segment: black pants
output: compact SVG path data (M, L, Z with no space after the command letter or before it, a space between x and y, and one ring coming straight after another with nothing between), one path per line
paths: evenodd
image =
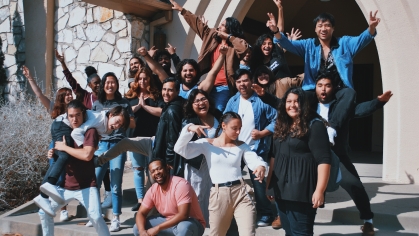
M340 166L342 174L342 179L340 185L350 196L354 202L357 208L360 213L360 219L366 220L368 219L372 219L374 216L373 212L371 211L370 200L362 183L359 176L357 171L354 166L347 153L336 153L339 158L341 163Z
M286 236L292 236L296 235L301 236L312 236L313 234L314 223L317 209L312 207L313 205L310 203L291 201L276 199L278 205L279 211L279 215L281 220L282 226L286 233Z
M42 184L47 182L54 185L56 184L61 174L70 155L65 152L56 150L55 149L54 154L55 163L50 166L44 178ZM74 147L74 142L71 136L72 128L67 125L61 121L56 121L54 120L51 126L51 134L53 142L59 141L63 141L63 137L64 135L67 146Z
M356 104L356 93L354 89L346 87L347 88L341 88L336 90L335 95L336 99L336 103L334 105L334 111L331 116L328 120L329 125L337 131L344 125L348 118L348 117L352 117ZM314 90L307 90L306 93L309 101L310 107L315 113L318 105L318 100ZM336 134L339 135L339 133Z

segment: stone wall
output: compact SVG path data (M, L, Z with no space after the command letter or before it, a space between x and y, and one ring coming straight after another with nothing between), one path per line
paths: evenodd
M89 65L95 67L98 71L99 77L108 72L114 72L120 81L120 92L124 94L127 90L127 78L129 66L129 60L135 53L137 48L141 45L148 47L149 33L149 22L145 21L138 17L102 7L86 3L80 0L56 0L55 23L54 22L55 34L55 45L59 52L64 54L65 59L67 66L82 87L87 87L86 76L84 72L85 67ZM65 86L69 86L66 81L62 72L62 68L59 62L55 60L54 74L55 80L54 82L57 87Z
M4 55L4 66L6 73L6 83L0 86L0 97L3 97L7 100L13 102L21 96L25 90L25 80L20 69L25 62L25 31L23 9L23 0L0 0L0 35L2 42L2 47L1 49Z

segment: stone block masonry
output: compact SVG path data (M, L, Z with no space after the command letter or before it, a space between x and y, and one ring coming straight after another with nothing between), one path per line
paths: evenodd
M64 54L67 66L81 86L88 89L86 79L87 77L83 70L87 66L94 66L98 71L99 76L103 76L107 72L114 72L120 81L120 86L119 90L123 95L128 89L127 82L129 66L129 59L135 54L138 47L142 46L149 47L149 22L138 17L114 10L86 3L80 0L56 0L55 21L54 25L55 33L55 45L59 52ZM54 83L57 88L63 86L69 86L65 79L60 63L55 59L54 70Z

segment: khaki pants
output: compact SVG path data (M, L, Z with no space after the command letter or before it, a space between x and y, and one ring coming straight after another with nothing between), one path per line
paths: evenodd
M275 94L278 98L282 98L288 89L292 87L301 87L303 79L304 79L304 73L302 74L300 74L293 78L289 77L282 78L275 81L276 89L276 94Z
M240 236L255 236L255 228L256 212L255 207L246 189L246 186L243 180L241 180L242 184L229 187L220 187L216 186L211 188L209 203L209 214L210 236L225 236L234 215L238 227Z

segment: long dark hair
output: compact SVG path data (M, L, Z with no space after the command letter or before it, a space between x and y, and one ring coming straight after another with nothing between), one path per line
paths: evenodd
M107 77L114 77L115 81L116 81L117 87L116 91L114 95L115 96L115 100L119 100L122 99L122 96L120 92L119 91L119 83L118 79L114 73L113 72L109 72L105 74L104 74L101 80L101 82L98 97L98 101L103 104L106 100L107 102L106 95L106 94L104 90L104 87L106 83L107 79Z
M67 92L73 93L72 92L72 90L64 87L65 88L61 88L57 91L54 103L54 105L51 112L51 118L54 119L60 115L65 113L66 111L67 104L65 104L65 99Z
M197 62L193 59L185 59L180 62L179 63L176 67L176 73L175 75L177 80L182 81L181 73L184 65L188 64L192 66L195 70L196 72L196 76L195 81L199 79L201 75L200 67L199 66Z
M160 92L155 84L153 79L152 78L152 73L147 67L143 67L141 68L140 68L135 76L135 82L127 92L125 95L125 97L130 99L138 97L138 93L140 92L140 87L138 84L139 78L141 73L145 74L149 81L149 86L146 90L150 93L150 97L154 100L158 99L159 95L160 97Z
M252 49L252 53L250 66L253 71L258 67L262 65L263 65L264 57L264 55L261 49L261 45L262 46L264 41L269 38L272 41L273 45L271 53L271 57L279 57L282 55L277 55L275 48L275 44L273 43L273 39L272 35L268 34L264 34L259 37L258 38Z
M193 108L193 104L195 99L198 94L200 94L204 95L207 99L209 103L209 108L208 113L209 113L214 116L215 114L215 109L216 109L213 101L210 97L208 93L203 90L199 89L195 89L191 91L186 102L184 106L184 117L186 118L190 118L195 117L198 115L194 112Z
M224 113L222 117L220 118L218 127L217 128L215 134L215 138L219 136L219 132L222 128L222 123L228 124L232 119L241 119L240 115L234 112L229 111L229 112Z
M122 128L125 130L129 128L130 121L130 117L128 111L121 106L115 106L117 107L113 107L108 113L107 111L107 117L109 117L109 115L116 116L122 116L123 118L123 123L124 121Z
M300 138L306 135L309 130L310 121L317 116L311 111L309 107L309 103L307 97L305 93L301 88L296 88L294 87L287 90L280 103L278 109L278 113L275 128L274 134L274 138L278 138L281 142L289 135L295 138ZM299 114L295 125L293 127L293 121L291 117L287 114L286 109L286 101L289 94L292 94L298 95Z
M226 24L225 26L227 30L227 33L233 35L231 36L237 37L242 39L246 38L244 37L244 33L240 23L236 18L230 17L228 17L224 20L226 20ZM217 36L217 38L216 36L218 42L221 42L221 38ZM231 44L230 42L227 43Z

